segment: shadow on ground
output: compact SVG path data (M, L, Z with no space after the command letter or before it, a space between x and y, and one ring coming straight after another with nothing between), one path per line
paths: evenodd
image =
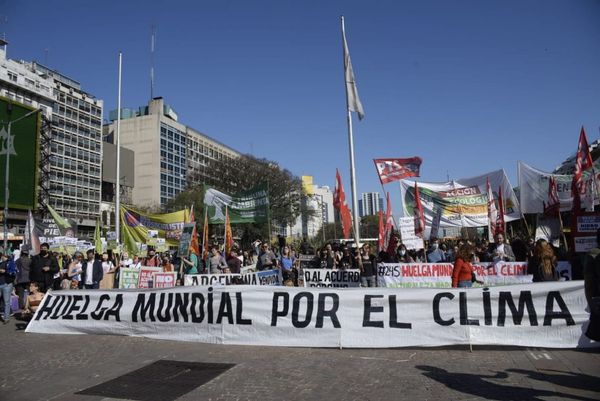
M508 378L510 373L525 375L531 379L553 384L557 386L598 393L600 389L600 378L594 376L551 370L542 372L520 369L508 369L503 372L498 372L494 375L483 375L467 373L454 373L438 367L423 365L419 365L415 367L421 370L425 376L453 390L474 396L495 400L545 401L541 397L562 397L575 400L593 400L593 399L565 392L553 391L515 386L511 383L501 384L497 382Z

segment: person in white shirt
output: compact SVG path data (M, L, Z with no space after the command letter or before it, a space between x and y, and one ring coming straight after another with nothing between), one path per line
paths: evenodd
M103 270L101 261L95 259L95 253L93 249L87 250L87 260L83 263L83 267L81 275L82 282L82 286L87 289L99 289L99 284L103 277Z

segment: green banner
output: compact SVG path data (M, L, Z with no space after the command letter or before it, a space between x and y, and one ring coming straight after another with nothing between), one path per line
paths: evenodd
M208 219L210 224L225 224L226 208L229 214L231 224L258 223L263 223L268 221L269 207L268 189L265 184L261 184L253 189L233 195L228 195L210 187L205 187L204 204L208 212Z
M34 113L29 116L23 117L36 109L12 101L0 96L0 204L4 205L5 172L7 153L9 158L9 208L20 209L37 209L38 170L39 148L39 135L41 123L40 113Z

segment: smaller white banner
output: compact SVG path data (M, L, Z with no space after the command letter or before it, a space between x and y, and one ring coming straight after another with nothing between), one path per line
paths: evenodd
M360 270L358 269L339 270L325 269L303 269L304 287L333 287L337 288L360 287Z
M227 285L241 284L248 285L273 285L278 286L282 285L282 279L280 271L276 269L270 270L239 274L199 274L185 275L184 280L184 286L204 286Z

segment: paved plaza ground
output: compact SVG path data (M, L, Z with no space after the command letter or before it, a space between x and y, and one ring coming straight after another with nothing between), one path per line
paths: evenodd
M600 350L565 350L476 346L471 353L468 347L385 349L331 349L233 346L154 340L130 337L83 335L49 335L24 333L24 323L12 320L9 324L0 327L3 373L0 377L0 400L100 400L117 399L99 391L99 395L76 394L103 383L120 377L121 382L103 387L113 391L131 391L136 380L147 392L136 397L129 395L130 399L153 400L455 400L559 400L600 400ZM214 378L201 374L202 380L191 376L195 371L186 365L175 371L156 369L154 374L135 374L137 370L161 360L187 362L229 364ZM164 383L180 380L171 390L165 390ZM133 382L125 380L134 375Z

